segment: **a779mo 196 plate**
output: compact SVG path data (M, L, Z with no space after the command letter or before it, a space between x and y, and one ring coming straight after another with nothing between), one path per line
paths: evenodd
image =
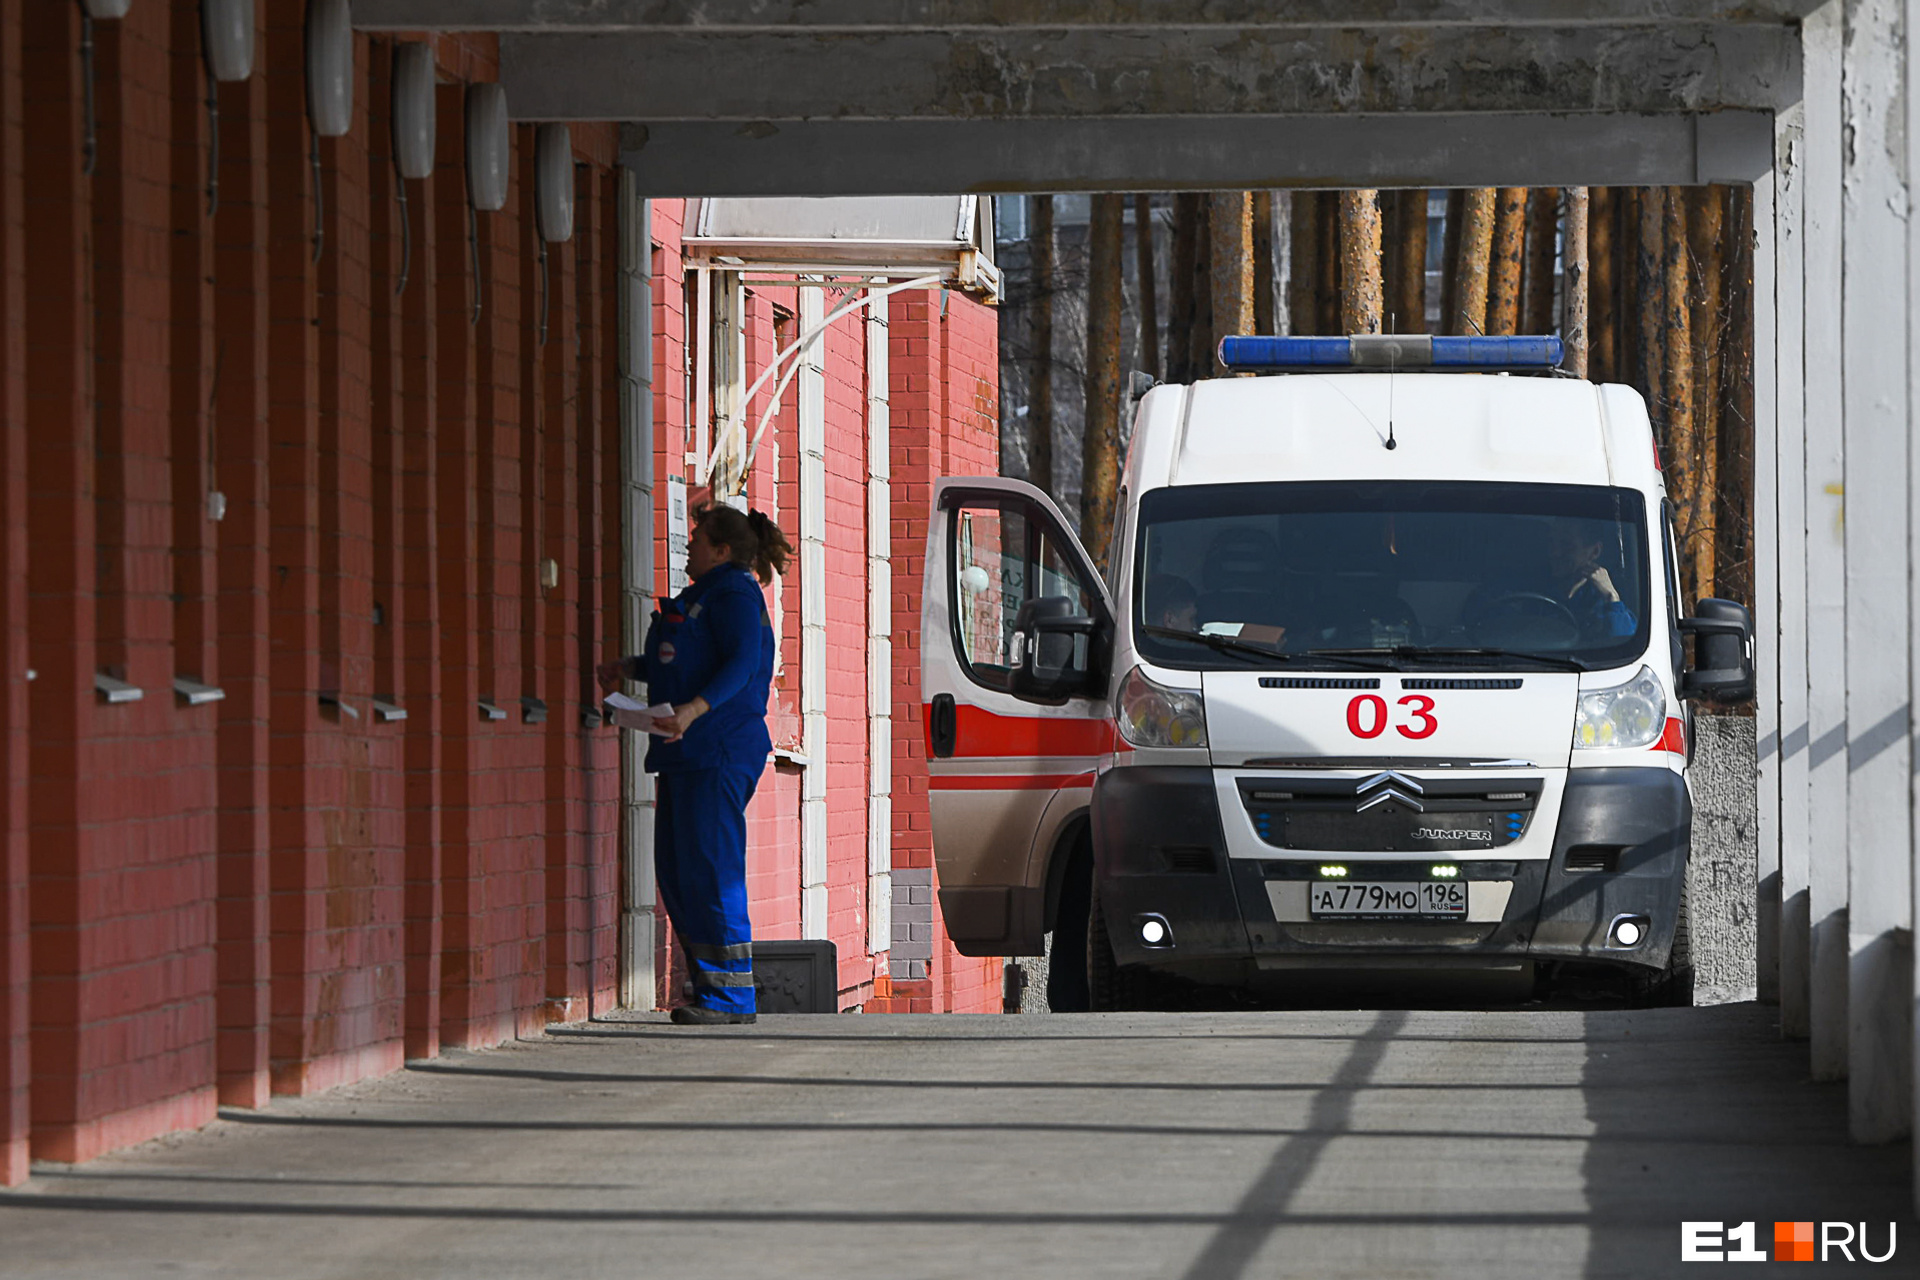
M1314 918L1465 918L1467 911L1467 884L1460 880L1383 882L1327 880L1310 883L1308 887L1309 914Z

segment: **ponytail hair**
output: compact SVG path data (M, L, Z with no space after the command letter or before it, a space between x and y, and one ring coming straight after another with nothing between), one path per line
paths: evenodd
M750 570L762 584L769 583L776 572L784 572L794 550L787 538L768 516L756 509L745 513L726 505L709 505L695 513L695 527L704 530L710 544L728 546L732 562Z

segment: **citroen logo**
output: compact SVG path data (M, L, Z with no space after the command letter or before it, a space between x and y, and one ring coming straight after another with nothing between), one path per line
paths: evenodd
M1423 812L1423 805L1416 797L1423 794L1424 789L1416 780L1388 769L1356 783L1356 796L1363 797L1356 807L1356 812L1363 812L1382 803L1397 801L1405 805L1415 812Z

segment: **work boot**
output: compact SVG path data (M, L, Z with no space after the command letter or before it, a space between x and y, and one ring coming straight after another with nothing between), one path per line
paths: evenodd
M701 1026L716 1025L751 1024L757 1022L757 1014L752 1012L740 1013L716 1009L696 1004L689 1004L673 1008L670 1017L672 1022L679 1025Z

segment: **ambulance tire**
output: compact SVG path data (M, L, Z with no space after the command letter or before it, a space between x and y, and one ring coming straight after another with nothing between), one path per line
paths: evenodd
M1136 966L1123 966L1117 963L1097 888L1091 896L1087 933L1087 974L1091 1010L1096 1011L1132 1011L1158 1008L1166 985L1150 972Z
M1688 894L1683 882L1680 896L1674 934L1667 966L1663 971L1631 979L1633 1002L1642 1007L1690 1007L1694 1004L1695 986L1695 972L1691 948L1690 914Z

